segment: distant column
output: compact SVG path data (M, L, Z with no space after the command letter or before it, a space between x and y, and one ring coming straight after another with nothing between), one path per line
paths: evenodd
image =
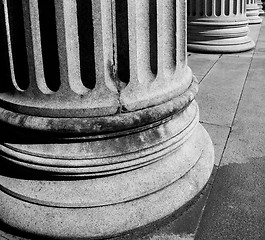
M257 3L259 7L259 15L263 15L263 13L264 15L263 4L261 0L257 0Z
M248 22L246 15L245 0L239 0L233 1L225 0L188 0L188 51L205 52L209 52L224 53L245 51L254 48L254 43L248 36L249 29L248 26Z
M246 8L246 15L249 21L249 24L257 24L262 22L262 20L259 16L259 7L257 3L257 0L245 0L247 1Z
M40 239L46 237L53 239L101 239L117 235L143 226L165 217L187 204L207 183L213 167L213 146L209 136L199 122L199 109L194 99L199 86L187 63L186 40L186 2L181 0L150 1L146 0L98 0L94 1L74 0L39 1L35 0L4 0L0 5L0 22L2 31L0 37L1 63L0 110L0 121L1 133L0 156L0 222L12 229L11 233L26 239Z

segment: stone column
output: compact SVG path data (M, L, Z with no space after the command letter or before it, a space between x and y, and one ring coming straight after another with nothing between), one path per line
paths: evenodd
M245 0L234 0L236 1L228 0L188 0L188 51L204 52L227 53L245 51L254 48L254 43L248 36L249 29L248 26L248 21L246 17Z
M246 8L246 15L249 20L249 24L257 24L262 22L262 20L259 16L259 7L257 3L257 0L245 0L247 1Z
M165 217L182 207L201 191L209 179L213 165L213 146L207 133L199 123L199 111L194 97L197 91L198 84L187 64L186 41L186 2L181 0L150 1L146 0L104 0L100 1L66 0L47 1L27 0L3 0L1 7L1 59L5 67L1 68L0 117L1 134L0 201L0 220L13 234L31 239L42 237L76 239L104 238L117 235L143 226Z
M259 7L259 15L263 15L263 13L264 15L263 4L261 0L257 0L257 3Z

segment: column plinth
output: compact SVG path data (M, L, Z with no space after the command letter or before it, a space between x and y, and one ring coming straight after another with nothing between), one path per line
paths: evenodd
M245 0L239 1L217 1L213 0L209 1L197 0L188 0L188 50L198 52L206 52L221 53L238 52L250 50L254 47L254 43L248 36L249 29L248 26L248 21L246 17Z
M119 1L104 1L60 0L55 2L29 1L3 1L0 7L1 15L0 23L3 31L0 35L2 58L5 67L1 73L4 77L0 93L0 128L9 134L1 135L0 155L1 159L0 178L0 221L17 236L26 239L43 237L63 239L102 239L118 235L144 226L167 216L178 210L200 192L209 179L213 166L213 147L209 135L199 123L199 110L194 98L198 89L198 84L187 64L186 41L186 2L169 0L151 3L147 0ZM7 231L5 238L12 239Z
M259 7L257 3L257 0L246 0L246 15L249 21L249 24L258 24L262 22L262 20L259 16L260 10L259 12Z

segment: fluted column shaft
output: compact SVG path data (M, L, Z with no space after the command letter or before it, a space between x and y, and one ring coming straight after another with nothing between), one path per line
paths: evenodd
M249 50L254 47L254 43L248 36L248 22L246 16L245 0L238 0L234 1L226 0L188 0L188 49L191 51L216 52L237 52Z
M51 117L88 116L102 116L116 113L122 105L130 110L145 107L154 104L151 100L158 102L164 101L172 91L171 80L175 77L177 72L184 71L186 58L185 54L180 47L176 50L176 42L180 44L173 31L177 28L176 19L172 17L176 8L171 0L164 3L173 8L164 12L157 11L157 17L170 16L163 23L155 22L156 26L149 26L149 13L137 13L134 5L142 5L133 1L127 5L133 13L128 14L129 33L123 33L124 27L120 22L124 17L120 13L114 21L109 1L100 3L86 4L79 1L56 1L54 5L47 3L46 10L42 10L38 1L24 1L20 4L9 1L4 1L6 29L6 42L8 49L8 60L10 75L5 81L4 85L9 86L9 90L0 95L1 102L9 106L12 110L26 114ZM150 45L151 37L155 37L156 30L160 36L155 43ZM23 28L23 22L27 31L18 33L18 27ZM87 11L91 8L88 16L83 16L83 6ZM112 24L116 24L117 28L116 32L112 32ZM167 38L169 42L165 45L162 38ZM189 85L178 80L176 84ZM93 26L86 26L94 19ZM148 3L142 3L143 7L148 7ZM50 17L45 11L51 11ZM180 32L177 38L183 38ZM170 76L165 81L164 75ZM49 30L45 25L52 26ZM17 42L19 37L24 40ZM177 53L180 60L176 61ZM182 17L180 12L178 18ZM152 18L153 22L158 20ZM160 96L158 101L156 95Z
M37 239L43 237L66 239L79 239L108 238L153 222L167 216L180 208L200 192L209 179L213 165L213 146L207 133L199 123L199 110L194 98L198 88L196 80L187 64L186 39L186 2L171 0L156 1L142 0L103 0L99 1L67 0L46 1L30 0L3 0L0 4L0 21L2 32L0 36L1 58L5 66L0 73L3 77L0 92L0 129L9 133L1 136L0 153L0 220L20 237Z

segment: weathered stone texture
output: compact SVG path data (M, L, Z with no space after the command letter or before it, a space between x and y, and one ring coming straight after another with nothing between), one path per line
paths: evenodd
M207 133L199 123L199 109L194 99L199 85L187 64L186 41L186 2L170 0L156 1L139 0L93 1L74 0L42 1L10 1L4 0L0 10L1 22L3 33L0 37L4 53L1 57L5 64L6 70L0 95L0 128L9 134L1 136L0 205L0 221L23 234L27 233L35 239L41 236L64 239L103 238L117 235L146 225L167 216L177 210L193 198L206 184L211 173L213 165L213 146Z

